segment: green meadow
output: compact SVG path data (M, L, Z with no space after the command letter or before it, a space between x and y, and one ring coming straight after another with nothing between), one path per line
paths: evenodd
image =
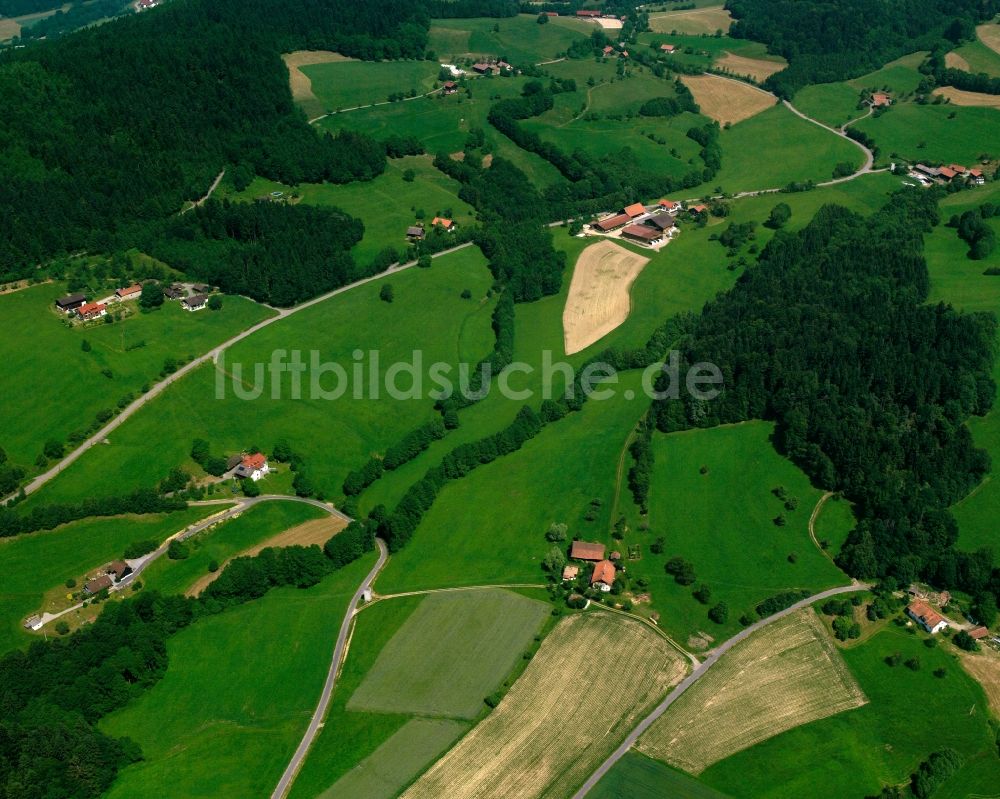
M413 156L389 160L386 172L369 182L344 184L303 184L291 187L258 177L244 192L237 193L231 189L226 193L233 199L249 200L278 190L304 204L334 206L364 221L364 238L351 250L355 258L361 264L368 263L385 248L391 247L401 251L408 245L405 235L407 228L421 220L429 230L432 218L439 216L451 218L460 226L474 222L474 210L458 197L459 184L432 166L432 156ZM408 173L412 173L412 180L407 180Z
M588 795L593 799L657 799L668 797L679 799L727 799L726 795L699 782L695 778L637 752L631 749L606 775Z
M214 562L221 566L228 559L292 527L325 516L324 512L314 506L290 501L272 501L255 506L239 515L186 540L191 556L180 561L162 557L142 573L143 584L164 594L181 594L209 571L209 564Z
M274 589L261 599L200 620L171 638L167 646L170 665L163 678L133 703L100 721L101 729L113 736L129 736L141 746L145 760L121 770L108 798L155 795L164 799L187 799L193 796L269 796L293 753L313 711L329 666L329 660L343 615L358 583L375 562L371 553L306 590L290 588Z
M678 63L706 69L728 53L742 57L779 62L785 61L779 56L768 54L766 45L748 40L734 39L726 35L720 37L699 35L646 32L639 35L638 40L641 45L649 47L659 55L659 44L672 44L679 49L669 56L669 63Z
M539 630L550 609L545 603L503 590L477 590L431 594L425 597L403 626L384 647L364 680L348 701L347 710L447 717L472 719L481 711L484 698L504 679Z
M782 187L791 182L811 180L821 182L832 178L834 168L838 163L847 162L858 168L863 161L863 155L858 147L849 141L796 116L784 106L776 106L722 131L720 140L723 152L722 168L712 182L690 190L695 194L711 193L716 185L730 193Z
M870 702L863 707L795 728L715 764L700 775L703 782L738 798L773 799L808 796L820 799L877 794L883 785L900 785L930 753L950 746L964 758L963 768L934 793L935 799L964 799L970 796L993 796L1000 781L1000 763L986 699L980 686L964 672L950 643L938 636L938 647L929 649L923 645L924 634L914 634L891 625L862 644L841 652ZM902 663L891 668L884 658L899 652L903 661L916 657L920 669L913 671ZM934 676L937 669L943 669L944 677Z
M189 455L193 438L208 439L214 452L230 454L255 445L266 450L283 437L304 459L317 490L330 497L336 496L347 473L434 415L427 385L421 399L394 400L381 384L375 400L367 382L373 370L370 351L377 351L383 377L388 365L413 360L415 351L422 353L424 369L437 362L477 361L492 348L491 301L485 298L492 281L481 253L473 246L436 259L430 269L413 268L359 287L274 324L225 352L225 363L206 364L184 378L114 432L108 445L93 448L29 502L77 499L152 485L176 466L197 470ZM337 399L311 398L310 377L303 377L300 399L295 399L289 376L285 374L278 399L273 399L270 385L257 400L242 400L235 393L231 376L242 367L241 381L251 378L258 363L265 378L273 352L299 350L307 365L315 349L319 363L341 363L348 381L329 373L317 377L322 391L336 393L339 384L344 393ZM390 304L378 299L382 285L392 285L395 299ZM346 388L357 363L364 367L363 379ZM403 373L395 383L405 392L412 381ZM467 287L473 295L469 300L459 296ZM363 363L355 360L354 352L362 352ZM267 492L269 478L260 485Z
M968 63L968 70L974 74L983 73L996 77L1000 75L1000 54L984 44L978 37L976 40L967 43L958 48L954 52Z
M0 435L0 444L13 462L32 467L48 439L64 441L73 431L86 429L100 410L114 408L120 399L130 393L138 393L144 384L156 382L165 359L195 357L273 313L269 310L239 296L226 297L220 312L185 313L178 303L167 303L152 313L135 315L115 324L99 324L87 327L67 327L60 315L53 310L53 301L67 293L65 283L48 283L0 296L0 316L7 326L7 333L0 341L0 359L5 365L4 391L0 392L0 418L26 421L41 402L45 408L43 424L6 424ZM91 352L81 350L84 338L90 343Z
M834 557L838 554L849 534L856 524L856 520L850 501L834 496L825 502L815 522L814 529L816 539L821 543L828 542L827 551Z
M398 61L370 62L346 60L302 66L300 70L310 79L312 92L318 100L314 110L330 113L345 108L388 101L389 95L401 93L423 94L434 88L440 67L433 61Z
M984 269L1000 266L1000 250L995 250L987 260L973 261L967 257L967 245L958 238L956 230L941 224L925 240L925 253L931 278L931 302L949 302L966 311L988 311L996 314L1000 308L1000 276L983 275ZM970 419L969 424L975 443L990 452L994 470L970 495L955 505L953 511L959 525L961 547L968 549L997 546L996 510L1000 505L1000 479L996 476L1000 465L1000 395L986 417ZM950 195L941 201L942 221L947 221L952 214L960 214L985 202L1000 203L1000 184L994 182L984 186ZM994 364L994 379L1000 387L1000 356ZM994 218L988 222L1000 237L1000 219ZM996 350L1000 354L1000 339Z
M59 527L53 530L0 539L0 579L0 653L23 646L36 638L23 630L22 623L26 617L44 609L41 605L45 594L71 578L78 581L90 571L121 556L129 544L146 540L162 541L212 512L212 508L194 508L170 514L113 517L83 520Z
M633 522L623 544L639 544L643 558L627 564L632 576L648 580L652 609L660 612L660 625L682 642L701 631L720 642L740 628L738 618L764 599L785 590L802 588L814 591L846 583L848 579L812 543L808 535L808 519L822 492L810 485L806 475L774 450L769 440L774 426L763 421L654 436L654 467L646 532ZM679 555L692 564L697 578L693 585L681 586L664 569L665 560ZM729 606L729 620L722 626L708 619L707 609L721 601ZM703 583L712 590L708 605L696 601L691 593ZM790 510L772 491L782 486L796 507ZM653 554L649 545L662 536L663 554ZM779 515L786 520L783 526L774 523Z
M431 27L428 46L440 60L453 63L459 59L473 59L484 56L502 58L515 65L532 64L558 57L576 40L590 35L596 26L591 23L567 17L552 18L548 24L538 25L537 14L522 14L514 18L434 19Z

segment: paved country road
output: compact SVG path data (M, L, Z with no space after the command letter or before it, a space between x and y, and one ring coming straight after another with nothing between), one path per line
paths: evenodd
M291 308L277 309L277 314L252 326L184 365L175 372L151 387L149 391L141 395L98 431L51 468L36 477L23 487L26 495L32 494L54 478L83 455L90 448L106 439L108 435L141 408L171 385L209 361L216 362L223 351L274 323L334 297L359 287L385 278L416 265L417 260L391 267L385 271L330 291ZM432 255L435 259L471 246L473 242L466 242ZM0 505L16 497L16 493L3 498Z
M870 585L859 583L826 590L795 603L788 608L759 621L742 630L713 650L710 655L681 682L677 685L657 707L637 725L621 744L584 783L574 795L572 799L583 799L596 785L600 780L627 752L644 732L690 687L696 682L730 649L738 643L769 624L814 603L837 595L870 589Z
M282 799L289 789L316 736L320 730L334 689L346 646L354 615L360 600L365 591L371 588L372 583L387 560L388 552L385 543L380 539L376 539L379 555L376 563L356 590L345 614L333 652L329 669L320 697L308 727L296 750L272 794L272 799Z

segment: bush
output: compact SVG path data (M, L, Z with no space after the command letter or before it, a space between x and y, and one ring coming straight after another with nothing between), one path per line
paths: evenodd
M216 559L211 559L208 565L208 571L211 573L216 573L219 569L219 564Z
M168 557L172 560L180 560L187 559L190 555L190 551L187 544L177 539L173 539L169 544L167 552Z
M73 578L68 578L65 582L65 588L71 589L75 588L77 584L76 580Z
M250 498L260 496L261 490L255 481L249 478L243 478L240 482L241 490L245 496Z
M154 551L159 547L159 543L151 538L133 543L126 547L123 554L123 559L128 560L135 559Z
M728 619L728 615L729 613L727 604L724 602L720 602L708 611L708 615L709 619L718 624L724 624Z
M218 294L213 294L209 299L207 303L207 307L213 311L218 311L222 309L223 305L223 301L222 296Z
M386 303L392 303L394 299L394 291L392 285L387 283L388 284L383 285L379 294L379 298Z
M64 620L59 620L55 626L55 630L59 635L63 636L68 634L70 630L68 623Z

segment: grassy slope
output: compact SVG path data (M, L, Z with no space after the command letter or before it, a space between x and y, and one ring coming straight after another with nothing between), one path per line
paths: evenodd
M985 45L978 37L975 41L966 44L956 49L956 53L968 62L970 71L975 74L984 73L995 77L1000 75L1000 54Z
M327 672L332 645L352 592L375 560L371 553L308 590L279 589L254 602L202 620L176 635L168 643L170 665L164 678L138 700L102 721L101 727L111 735L131 737L142 746L145 760L122 771L108 795L111 799L154 794L163 799L202 796L257 796L269 794L283 771L308 722Z
M165 594L182 594L208 571L208 566L213 561L221 565L227 559L294 526L326 515L320 510L312 506L295 502L269 502L254 507L239 516L189 539L190 556L183 560L159 559L142 574L144 584Z
M29 419L39 403L45 407L44 424L9 424L0 433L0 443L12 461L32 465L48 439L64 440L74 430L86 428L100 409L111 409L124 394L138 392L144 383L156 380L165 358L200 354L272 313L242 297L227 297L220 312L184 313L178 303L166 303L158 312L139 314L118 324L68 329L52 309L52 301L66 293L64 283L51 283L0 296L0 315L7 329L0 341L0 359L5 365L4 391L0 392L0 419ZM80 351L83 338L93 346L90 353ZM124 348L144 340L146 346L126 352ZM111 380L101 373L107 367L113 374Z
M900 784L929 753L947 745L957 750L967 761L960 773L946 783L934 797L965 797L971 794L993 795L1000 778L1000 761L996 756L995 735L988 725L988 708L981 688L967 676L943 640L936 649L924 648L919 637L890 626L863 644L844 651L844 657L871 702L862 708L796 728L716 764L701 775L703 781L736 797L763 799L809 795L818 799L877 793L882 784ZM915 672L901 665L891 669L883 658L896 652L920 659L921 669ZM944 680L932 674L938 667L947 671Z
M856 522L851 504L847 500L831 497L823 506L815 522L815 533L817 540L821 542L825 541L829 542L828 551L835 556L839 551Z
M967 246L958 238L955 230L941 225L925 241L925 252L931 276L931 301L947 301L967 311L991 311L995 313L1000 309L1000 277L983 275L984 268L1000 266L1000 250L995 250L987 261L973 261L967 258ZM996 477L1000 465L1000 397L991 412L986 417L970 419L969 425L977 445L986 448L992 457L993 473L968 497L955 506L954 512L959 524L961 546L970 549L986 546L997 547L996 519L1000 505L1000 480ZM951 195L941 202L942 217L946 220L953 214L959 214L986 201L1000 203L1000 184L994 182L967 192ZM1000 386L1000 354L994 367L994 378ZM989 222L1000 237L1000 218ZM1000 341L996 352L1000 353Z
M614 766L589 795L593 799L661 799L668 797L679 799L725 799L726 795L700 783L690 776L632 750Z
M256 402L236 399L227 380L225 400L216 399L216 370L208 364L181 381L113 433L110 445L92 449L40 494L39 502L101 494L153 483L175 465L188 464L192 438L206 437L217 452L237 452L255 442L266 450L277 438L286 437L295 451L303 455L318 489L331 496L337 494L346 473L417 425L432 419L432 400L394 401L381 390L382 399L352 399L350 391L338 400L309 399L309 378L303 377L303 400L290 400L287 375L283 400L271 400L269 392ZM246 363L245 375L253 374L252 363L270 363L273 351L299 349L308 364L310 350L318 350L321 362L338 361L351 373L353 351L379 350L382 369L399 360L410 360L414 350L422 350L425 366L438 361L455 362L460 356L475 361L492 347L491 303L460 299L460 291L470 287L474 298L483 298L491 280L480 251L471 247L436 260L430 270L413 269L351 291L266 328L226 353L226 368L231 370L234 363ZM385 282L395 287L395 301L390 304L377 299ZM337 382L327 375L321 385L329 391ZM401 376L398 384L405 389L409 381Z
M415 156L390 160L384 174L369 182L338 185L330 184L303 184L293 188L261 178L256 179L243 193L227 192L231 197L248 200L279 189L288 196L297 192L303 203L337 207L364 221L365 231L362 241L353 248L352 253L360 263L368 263L382 250L390 246L399 250L407 246L405 235L407 227L417 223L417 210L424 211L424 222L428 227L433 216L448 216L461 225L472 223L475 211L458 197L459 184L433 167L430 156ZM407 170L413 170L415 180L408 182L402 178Z
M593 29L593 24L569 18L554 19L543 25L537 24L537 15L523 14L515 18L439 19L433 20L428 46L443 61L482 56L502 57L516 65L527 63L531 64L555 58L575 40L588 36Z
M768 440L773 426L759 422L654 437L655 466L651 492L649 532L635 532L626 537L626 543L641 543L643 559L628 566L633 575L649 579L653 609L660 611L660 625L682 640L701 629L720 641L739 629L738 617L765 598L788 588L822 589L848 581L812 544L807 533L807 521L821 492L810 485L805 475L773 449ZM704 582L712 588L711 604L724 600L730 608L729 621L721 626L707 619L707 608L692 597L692 590ZM664 561L677 554L693 563L698 578L695 586L679 586L664 572ZM790 512L770 491L780 484L798 501L798 508ZM647 545L659 536L665 537L665 553L652 555ZM780 528L771 521L781 513L788 523ZM788 561L790 552L798 556L795 564Z
M338 109L386 101L389 95L400 92L422 94L432 89L439 71L439 65L432 61L392 61L382 62L339 61L304 66L300 69L310 80L313 93L317 99L316 110L320 113L334 111Z
M70 578L79 579L90 570L120 556L129 543L151 539L162 540L213 511L208 508L198 508L171 514L117 517L83 520L48 531L0 540L0 582L3 586L0 596L0 654L35 639L21 628L21 622L27 616L41 609L39 605L45 592L60 585Z

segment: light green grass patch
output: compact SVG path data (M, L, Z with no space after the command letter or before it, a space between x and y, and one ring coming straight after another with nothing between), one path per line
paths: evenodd
M313 205L335 206L364 222L364 238L351 251L359 263L368 263L385 248L391 247L402 252L409 244L405 236L407 228L418 223L418 213L423 212L422 220L428 229L434 216L442 216L453 219L459 226L472 224L476 212L458 197L459 184L432 166L432 156L412 156L388 161L386 172L371 181L338 185L330 184L301 184L293 188L258 177L243 193L228 192L234 199L249 200L279 190L289 197L297 195L297 202ZM406 181L403 175L412 171L413 181Z
M316 98L318 112L329 112L351 107L387 101L390 94L405 93L423 94L432 89L439 72L439 65L432 61L338 61L301 66L301 71L310 79L312 91Z
M969 42L956 49L954 52L965 60L969 66L969 71L975 74L984 73L994 77L1000 76L1000 54L987 46L978 37L975 41Z
M333 643L352 594L375 560L372 553L305 590L282 587L252 602L200 620L168 640L169 668L161 680L130 705L102 720L100 727L111 736L129 736L142 747L144 760L119 772L108 799L154 795L163 799L188 799L195 796L269 796L293 753L313 711L328 669Z
M44 594L71 578L78 580L89 571L121 556L129 544L146 540L163 541L171 535L213 512L212 508L194 508L173 513L137 516L121 516L78 521L54 529L0 540L0 619L0 654L35 639L22 628L21 623L25 617L46 609L39 606Z
M594 799L670 799L727 799L727 795L700 783L694 778L635 751L629 751L612 768L588 795Z
M814 528L815 536L820 543L827 542L829 553L834 556L838 554L849 534L856 524L854 513L850 502L837 496L832 496L822 507L816 519Z
M320 795L317 799L336 799L344 796L368 799L392 799L414 779L418 776L423 769L446 751L468 728L468 724L446 719L413 719L407 723L372 754Z
M572 42L590 34L594 28L593 24L570 18L552 18L544 26L537 23L537 14L522 14L514 18L446 19L435 19L430 30L428 46L440 60L453 63L457 59L487 56L502 58L515 65L532 64L555 58L566 51Z
M494 690L530 643L548 612L548 605L507 591L487 589L429 594L382 651L368 675L347 703L347 710L422 714L472 719L481 710L484 697Z
M27 420L42 406L45 410L43 424L6 424L0 434L0 444L11 460L26 467L34 464L47 439L65 440L73 431L86 428L101 409L112 409L125 394L138 392L144 384L156 381L165 359L200 355L238 332L271 315L272 311L241 297L225 297L222 310L186 314L177 303L166 303L158 311L136 315L112 325L102 324L85 328L67 328L52 306L56 298L66 295L65 283L50 283L0 296L0 317L5 321L6 333L0 340L0 358L5 368L4 389L0 393L0 417L9 420ZM84 338L92 345L90 353L81 350ZM112 378L101 373L109 368Z

